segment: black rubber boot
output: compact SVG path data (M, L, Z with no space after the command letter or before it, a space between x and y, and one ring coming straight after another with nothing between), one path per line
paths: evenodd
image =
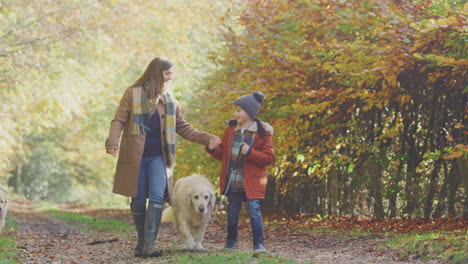
M139 257L143 256L144 237L145 231L145 224L146 212L144 211L138 212L140 211L135 211L131 210L131 212L133 216L134 223L136 228L138 240L137 239L137 244L134 251L134 256Z
M143 257L158 257L162 255L162 251L154 250L154 242L157 236L159 229L163 208L164 205L151 202L149 202L148 207L146 214L145 231L144 238Z

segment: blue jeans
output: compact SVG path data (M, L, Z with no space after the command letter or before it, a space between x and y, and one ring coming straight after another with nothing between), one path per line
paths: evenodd
M136 197L132 197L131 206L131 210L138 212L146 211L146 201L147 197L151 202L157 203L162 205L164 201L164 197L167 179L166 178L166 170L162 154L158 156L146 157L142 157L140 168L138 183L138 191Z
M258 199L250 200L246 198L245 192L233 192L227 194L228 200L227 217L228 215L228 227L227 225L228 232L227 236L226 247L230 248L234 248L237 240L238 230L238 225L239 215L242 203L244 200L246 203L246 209L250 217L250 222L252 230L253 242L253 246L255 250L259 245L263 245L264 238L264 234L262 220L260 200Z

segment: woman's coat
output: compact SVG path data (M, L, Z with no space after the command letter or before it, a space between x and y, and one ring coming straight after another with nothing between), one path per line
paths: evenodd
M134 122L133 107L133 93L132 91L133 87L126 88L126 90L120 102L114 118L111 122L109 136L106 141L106 149L115 148L119 150L118 159L114 178L113 193L119 194L130 197L137 197L137 191L139 171L145 143L146 135L131 135L132 126ZM176 118L176 133L185 139L193 142L207 146L211 135L208 133L197 130L185 121L179 109L179 104L175 100ZM166 110L164 96L160 96L157 106L157 113L159 114L161 125L161 135L163 156L166 166L166 174L167 180L166 191L168 203L172 198L173 176L173 169L168 164L165 135L165 114ZM119 137L120 139L120 149L119 146Z

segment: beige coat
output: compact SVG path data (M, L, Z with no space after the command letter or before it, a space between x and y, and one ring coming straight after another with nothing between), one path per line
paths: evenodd
M137 193L139 170L144 148L145 140L145 135L131 135L131 129L134 121L133 108L133 96L132 87L128 87L125 92L118 107L114 118L111 122L109 136L106 141L106 149L115 148L119 150L118 159L114 178L113 193L119 194L130 197L136 197ZM197 130L184 120L179 108L179 104L175 100L176 114L176 133L187 140L207 146L208 145L211 134ZM166 168L167 185L166 186L166 197L168 202L171 202L172 197L173 177L173 170L168 166L166 149L165 130L165 124L164 120L165 114L165 99L159 99L157 106L157 111L160 117L161 123L162 150ZM121 136L120 145L119 149L119 139Z

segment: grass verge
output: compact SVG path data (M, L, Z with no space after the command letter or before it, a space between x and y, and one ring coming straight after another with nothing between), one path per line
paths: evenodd
M47 203L41 203L36 209L36 210L50 214L54 218L68 222L79 223L78 229L83 232L88 232L93 229L97 229L108 232L112 231L113 233L125 236L135 229L134 227L125 222L118 220L97 218L84 215L76 213L72 213L61 211L56 205Z
M402 261L419 259L420 258L426 260L437 260L448 261L458 263L467 263L463 261L468 261L468 253L466 250L468 247L468 236L467 232L463 233L452 233L432 232L430 233L415 233L398 235L389 240L386 246L392 249L396 250L398 256Z
M266 264L274 264L278 263L285 264L292 264L301 263L296 261L275 256L268 254L252 252L232 252L220 250L220 251L205 253L187 252L181 251L173 254L169 253L168 255L171 257L168 263L180 263L203 264L214 264L223 263L228 264L233 263Z
M15 230L18 230L19 227L17 223L9 218L9 216L7 216L5 228L3 230L0 236L0 263L5 264L16 264L21 262L14 256L19 252L16 246L15 237Z

